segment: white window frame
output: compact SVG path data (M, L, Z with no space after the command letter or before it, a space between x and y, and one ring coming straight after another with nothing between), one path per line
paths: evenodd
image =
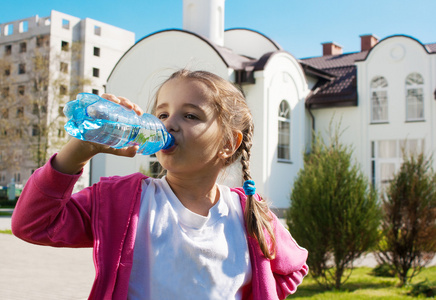
M371 142L371 182L383 193L392 180L394 176L400 169L401 165L403 162L403 155L410 156L411 153L416 154L423 152L425 148L425 139L404 139L402 140L379 140ZM390 171L388 170L389 166L394 168ZM386 169L382 168L386 167Z
M406 94L405 92L406 102L406 121L424 121L424 84L423 77L418 73L415 72L408 75L405 82Z
M291 108L288 101L282 100L280 103L278 113L278 133L277 154L277 158L278 162L291 162Z
M371 123L384 123L388 122L389 118L389 111L388 107L389 101L387 88L388 84L387 80L382 76L377 76L372 79L370 87L370 111Z

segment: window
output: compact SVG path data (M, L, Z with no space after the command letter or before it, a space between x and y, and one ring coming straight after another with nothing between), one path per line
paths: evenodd
M9 116L9 109L7 108L3 108L1 111L1 116L3 119L7 119Z
M27 50L27 46L26 42L23 42L19 44L19 53L25 53Z
M47 111L47 109L45 105L39 105L38 102L33 102L32 114L33 113L35 115L39 115L41 113L46 113Z
M32 128L32 136L39 136L40 134L40 129L38 125L33 125Z
M17 106L16 114L16 118L22 118L24 115L24 107L22 106L18 107Z
M93 68L93 77L97 77L98 79L99 75L99 71L101 71L97 68Z
M4 97L8 97L9 95L10 88L8 87L4 87L3 89L2 87L1 96Z
M17 89L18 95L22 96L25 95L25 86L23 85L19 85Z
M371 181L374 186L377 185L383 191L389 184L400 168L403 160L403 156L409 156L412 154L417 154L424 151L424 139L411 139L407 140L389 140L371 141Z
M13 24L9 24L4 27L5 28L4 31L5 36L7 36L12 35L14 30L13 28Z
M62 27L65 29L70 29L70 21L66 19L62 19Z
M67 86L64 85L60 85L59 92L60 95L63 96L67 95L68 89L67 90Z
M385 78L381 76L374 78L371 82L370 90L371 96L371 122L373 123L388 122L388 103L387 90L388 84Z
M290 107L287 101L283 100L280 104L278 115L278 149L277 147L278 155L278 161L290 161L290 152L291 124Z
M64 138L66 136L65 132L66 132L64 128L62 127L58 129L58 137L60 138Z
M19 28L19 32L23 33L24 32L28 32L28 21L22 21L21 23L20 21Z
M64 51L69 51L69 43L66 41L62 41L61 44L61 50Z
M11 55L12 51L12 45L5 45L5 55Z
M100 48L98 47L94 47L94 56L100 57Z
M97 89L92 89L92 94L99 95L99 90Z
M63 73L68 73L68 63L62 62L60 62L60 71Z
M41 35L36 37L36 46L39 48L45 46L43 45L48 46L49 44L49 38L50 37Z
M96 25L94 27L94 34L98 36L101 36L101 27Z
M423 85L423 80L422 76L418 73L412 73L407 76L406 81L406 120L409 121L424 120L424 108Z
M19 173L14 173L14 182L16 183L20 183L21 179L21 174Z
M19 66L18 70L18 74L25 74L26 72L26 67L25 63L20 63Z
M9 66L5 66L4 73L5 76L9 76L11 73L11 67Z
M23 133L22 128L17 128L15 131L15 135L20 138L22 138L23 134L21 133Z
M38 48L43 46L44 38L43 36L37 36L36 39L36 45Z

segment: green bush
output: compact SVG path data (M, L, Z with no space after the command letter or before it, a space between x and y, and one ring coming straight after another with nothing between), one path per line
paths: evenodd
M432 297L436 296L436 286L430 284L428 280L426 280L413 285L411 290L408 294L415 297L422 296L428 297Z
M379 243L379 249L375 252L378 262L387 263L393 267L397 277L401 280L401 285L405 285L427 265L434 257L436 250L436 175L432 168L432 160L426 158L423 153L408 157L404 156L404 160L399 171L394 177L383 196L383 219L381 225L381 230L383 238L383 243Z
M0 198L0 208L14 208L17 202L18 198L17 198L14 200L9 200L6 198Z
M299 243L308 250L309 254L308 260L309 270L314 279L322 286L327 289L335 288L339 289L349 276L352 269L352 262L377 243L379 233L377 229L380 221L380 209L377 201L376 192L372 190L358 166L352 162L352 150L340 143L337 133L328 145L318 137L312 146L311 153L305 156L304 167L299 173L294 183L291 199L290 207L287 214L287 224L292 234Z
M377 265L373 270L372 269L371 275L378 277L395 277L395 273L392 266L386 263L385 263Z

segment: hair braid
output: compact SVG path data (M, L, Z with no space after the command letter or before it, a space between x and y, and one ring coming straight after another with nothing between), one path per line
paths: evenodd
M267 204L260 196L260 201L256 200L253 195L248 195L245 208L245 218L248 234L256 239L265 257L272 259L275 257L275 236L270 222L271 218ZM243 138L241 146L241 160L243 177L244 181L251 180L250 170L249 166L250 162L252 141L253 127L251 124L243 134ZM266 230L270 238L272 251L270 249L265 230Z

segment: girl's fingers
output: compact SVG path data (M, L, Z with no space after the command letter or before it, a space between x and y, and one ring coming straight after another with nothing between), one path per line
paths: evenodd
M111 154L119 156L134 157L139 148L139 146L130 146L132 147L127 147L119 149L115 149L110 147L106 147L102 152Z
M142 109L136 104L132 102L128 99L124 97L119 96L119 97L114 96L116 95L110 94L105 94L107 93L103 94L102 93L101 97L108 100L121 105L129 109L134 110L137 115L141 115L144 113Z

